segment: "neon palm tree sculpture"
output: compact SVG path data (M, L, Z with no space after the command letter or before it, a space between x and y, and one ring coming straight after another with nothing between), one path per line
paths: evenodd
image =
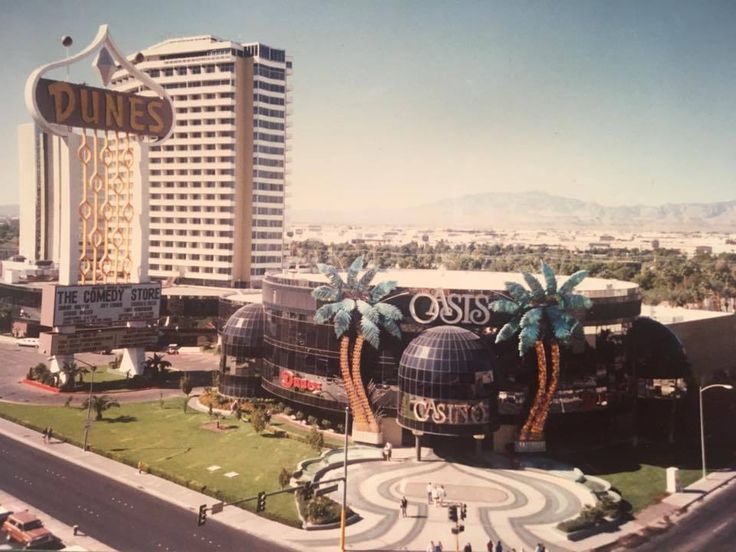
M588 310L593 305L589 298L572 292L577 285L588 275L587 271L578 271L572 275L558 288L554 271L542 261L542 270L546 286L529 273L523 271L522 275L529 289L516 282L506 282L505 287L511 298L496 300L490 306L493 311L510 315L511 319L501 328L496 338L496 344L519 335L519 354L522 358L530 349L535 349L537 360L537 387L536 394L527 419L520 432L519 440L541 440L552 400L557 388L560 372L560 345L583 339L583 326L573 313ZM551 348L552 370L548 383L547 374L546 344Z
M375 348L379 349L381 328L397 338L401 337L399 323L403 316L399 308L381 301L397 286L395 281L382 282L371 287L371 282L377 272L377 268L368 268L360 278L359 274L363 267L363 257L359 256L353 262L347 272L347 277L344 281L335 267L321 263L317 265L319 271L328 277L330 284L320 286L311 292L313 297L324 304L317 309L314 319L318 324L333 321L335 333L340 341L340 365L341 375L358 430L379 432L378 422L368 399L362 379L361 366L363 345L366 341ZM350 349L352 332L357 334L352 348L352 371L350 367Z

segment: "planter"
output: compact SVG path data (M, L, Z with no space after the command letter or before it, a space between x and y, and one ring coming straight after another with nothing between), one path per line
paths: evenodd
M30 380L26 378L26 379L21 380L21 383L28 385L51 392L58 394L61 391L56 387L41 383L34 380Z

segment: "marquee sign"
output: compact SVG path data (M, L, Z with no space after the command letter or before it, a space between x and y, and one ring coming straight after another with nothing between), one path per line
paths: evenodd
M148 322L157 320L160 312L161 282L139 284L117 284L65 286L57 285L44 287L42 297L41 324L47 326L111 326L132 321L144 321Z
M491 321L490 297L478 294L466 294L446 293L441 288L433 291L424 291L413 294L409 303L409 313L413 320L421 324L430 324L439 320L445 324L461 324L484 325Z
M490 401L488 399L459 401L419 397L403 392L401 400L401 414L404 419L441 425L455 426L488 424L491 419Z
M169 133L173 124L173 114L171 103L160 98L121 92L41 78L35 87L35 100L38 111L47 123L82 128L125 132L139 135L163 137Z
M43 332L39 335L39 352L48 356L72 354L82 352L89 352L136 347L145 347L155 345L159 339L156 329L127 327L123 328L79 331L69 334Z
M312 379L300 376L289 370L282 369L280 373L280 377L279 381L281 386L286 389L293 389L299 391L314 392L318 392L322 390L322 382Z

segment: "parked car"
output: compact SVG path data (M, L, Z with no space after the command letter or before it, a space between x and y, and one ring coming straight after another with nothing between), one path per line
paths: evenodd
M59 540L49 530L44 527L42 521L35 515L27 511L21 512L10 514L2 526L3 530L6 532L8 541L13 540L21 544L26 548L45 548Z
M23 347L38 347L39 345L39 339L37 338L22 338L17 340L17 345Z
M179 345L177 344L169 344L167 348L167 353L170 354L178 354L179 352Z

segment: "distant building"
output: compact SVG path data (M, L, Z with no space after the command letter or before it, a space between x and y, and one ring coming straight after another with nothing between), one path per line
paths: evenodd
M702 245L700 246L696 246L695 249L695 255L707 255L712 254L713 250L712 246L708 246Z

